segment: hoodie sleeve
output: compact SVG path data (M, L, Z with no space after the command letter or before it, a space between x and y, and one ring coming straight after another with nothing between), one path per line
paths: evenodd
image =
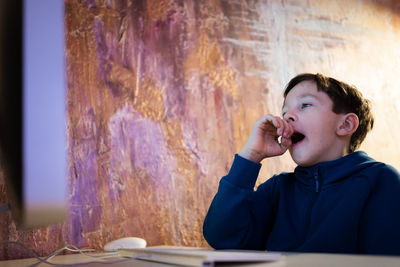
M254 187L258 176L261 165L235 155L234 161L228 175L222 178L220 182L218 191L211 204L203 225L203 234L208 243L215 249L253 249L264 250L266 245L266 236L272 223L271 187L272 181L269 180L265 183L258 187L258 191L254 191Z
M379 171L377 178L371 184L372 189L368 201L365 206L364 215L360 223L360 252L367 254L375 254L400 255L400 174L393 168L385 164Z

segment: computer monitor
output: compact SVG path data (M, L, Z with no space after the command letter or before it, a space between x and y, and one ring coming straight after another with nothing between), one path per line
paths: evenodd
M65 219L67 207L66 194L66 178L67 158L66 135L66 92L64 39L64 0L8 0L0 2L0 148L1 156L0 167L4 174L8 196L13 217L18 228L36 228L53 224Z

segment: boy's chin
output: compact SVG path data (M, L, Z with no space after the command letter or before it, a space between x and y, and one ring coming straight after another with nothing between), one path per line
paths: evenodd
M316 162L313 160L309 158L305 155L301 155L301 154L297 152L297 153L292 150L289 151L293 161L299 166L305 167L309 167L314 165L319 162Z

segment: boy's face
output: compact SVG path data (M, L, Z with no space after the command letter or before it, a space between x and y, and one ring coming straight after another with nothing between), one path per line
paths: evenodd
M291 155L296 164L303 166L311 166L320 162L334 160L347 154L343 142L336 133L344 114L337 114L332 111L333 102L325 92L318 91L315 82L311 81L303 81L296 85L286 96L283 107L283 117L293 127L294 133L292 137L292 145L289 149Z

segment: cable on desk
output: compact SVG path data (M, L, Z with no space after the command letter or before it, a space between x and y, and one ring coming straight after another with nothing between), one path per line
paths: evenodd
M84 262L69 264L60 264L49 262L48 260L65 250L72 252L77 252L89 257L97 258L101 258L119 255L115 252L111 252L104 255L90 255L85 252L97 252L93 249L80 249L73 245L68 244L64 247L59 249L47 256L43 258L41 258L34 252L22 243L14 241L7 241L3 242L0 242L0 246L12 245L16 245L21 247L27 251L30 255L39 261L29 266L33 267L41 263L43 263L54 266L78 266L92 264L94 263L99 264L112 264L134 260L145 257L151 256L146 254L142 255L139 255L135 257L130 257L122 259L110 261L94 261Z

